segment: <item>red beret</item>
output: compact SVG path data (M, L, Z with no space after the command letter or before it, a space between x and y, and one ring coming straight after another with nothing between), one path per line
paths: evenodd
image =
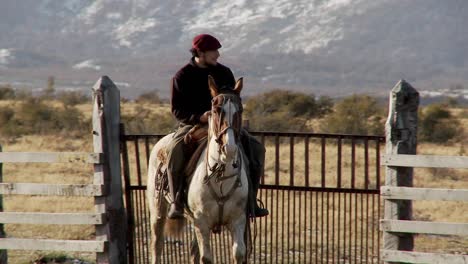
M214 37L208 34L201 34L196 36L193 40L192 44L192 48L196 49L196 50L204 52L207 51L216 50L222 47L222 46L218 40Z

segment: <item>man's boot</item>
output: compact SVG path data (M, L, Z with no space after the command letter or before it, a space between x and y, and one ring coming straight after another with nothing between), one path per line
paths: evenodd
M172 200L169 211L167 217L170 219L179 219L184 218L184 209L183 194L181 181L177 174L173 173L168 170L168 180L170 193Z
M251 194L249 194L250 199L254 199L250 201L253 206L253 215L251 211L250 216L251 217L261 217L269 215L269 211L265 208L259 206L258 203L257 196L260 183L260 179L262 174L262 170L258 170L252 169L250 171L251 182L252 184L252 188L249 188L249 192L251 192Z
M254 138L249 135L247 131L241 130L241 136L242 146L244 151L248 158L249 162L249 184L248 207L248 213L250 217L261 217L266 216L270 213L268 210L259 206L257 200L257 195L260 183L261 176L263 175L263 170L265 158L265 149L263 145Z

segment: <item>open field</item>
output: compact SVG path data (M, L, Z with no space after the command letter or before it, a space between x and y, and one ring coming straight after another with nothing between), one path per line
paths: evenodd
M357 234L370 238L368 245L379 243L366 231L368 227L377 225L379 213L373 208L354 208L348 204L354 199L366 199L366 197L357 195L353 197L335 194L311 194L262 191L263 200L270 209L282 208L281 215L267 224L281 227L274 232L262 240L267 246L282 246L275 254L287 254L292 262L308 251L314 252L313 258L318 258L318 254L332 254L334 246L346 244L347 239L359 239ZM92 183L92 166L78 166L70 164L45 165L41 164L4 164L4 182L79 183ZM88 138L78 139L65 136L43 135L20 136L15 138L0 138L3 151L27 151L31 152L64 151L72 151L87 152L92 151L91 133ZM93 200L86 198L71 198L7 195L3 197L5 211L45 212L93 212ZM93 226L73 226L65 228L49 225L17 225L7 224L6 231L9 237L30 237L66 239L92 239L95 231ZM416 201L414 205L414 218L418 220L452 222L468 222L468 203L454 202ZM460 188L468 189L468 171L448 169L415 169L414 186L419 187ZM289 141L281 141L279 147L280 157L279 183L283 185L290 184L291 169L294 168L294 185L305 186L305 147L302 139L294 139L294 164L291 166L289 156L291 152ZM416 236L416 249L422 251L430 251L468 254L468 238L451 236L444 237L426 236ZM468 142L465 136L464 141L442 145L422 143L418 145L418 153L423 154L454 155L467 155ZM311 139L309 145L309 186L318 186L322 184L320 152L321 146L319 140ZM325 167L325 187L337 187L337 145L332 142L327 143ZM349 188L352 184L351 171L351 145L345 142L342 147L342 173L341 186ZM275 184L275 147L272 141L266 140L267 153L265 179L266 184ZM365 188L366 183L362 166L365 154L361 142L356 147L355 161L358 167L355 173L354 187ZM367 185L371 189L377 187L376 179L377 167L374 143L370 143L370 149L368 153L370 170ZM10 251L9 255L10 263L28 263L45 253L39 252ZM371 223L365 223L339 234L336 226L344 226L345 221L356 218L361 218L364 213L370 215ZM340 223L325 230L316 225L315 218L321 218L325 214L339 215ZM156 108L149 105L123 104L122 112L127 115L137 114L139 106L155 113L159 111L167 111L167 107ZM467 109L453 109L465 129L467 136L468 120ZM336 208L322 208L323 199L336 200ZM298 244L289 238L292 233L305 238L308 243ZM330 249L326 252L315 252L315 246L330 242ZM91 105L79 105L78 107L88 118L91 114ZM312 207L312 211L307 212L293 209L292 205L299 206L299 202L306 208ZM78 257L92 260L92 254L71 254ZM349 263L346 259L349 254L337 251L344 263ZM294 213L296 217L305 218L305 222L294 222L291 217ZM140 158L144 176L146 174L145 158ZM380 167L381 184L385 177L385 170ZM354 257L359 249L353 248L348 250ZM272 252L266 248L263 257L268 258ZM258 225L261 230L265 228L265 222L260 221ZM272 202L272 197L279 199L279 203ZM133 165L136 157L130 156ZM382 143L380 153L385 151ZM288 252L297 252L291 257ZM133 146L129 146L129 151L133 151ZM352 233L351 237L345 236Z

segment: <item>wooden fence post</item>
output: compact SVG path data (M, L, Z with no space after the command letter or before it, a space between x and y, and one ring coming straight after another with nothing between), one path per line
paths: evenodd
M7 260L7 251L5 250L0 250L0 263L4 264L8 263ZM2 224L0 224L0 238L5 238L6 236L4 229L4 225ZM3 181L3 163L0 162L0 183L4 182ZM3 197L4 196L0 195L0 212L3 212ZM0 144L0 152L2 152L2 147Z
M123 204L121 172L120 171L120 133L119 129L120 121L120 92L108 76L102 76L96 83L93 88L93 98L94 102L93 111L93 130L94 152L99 153L104 153L104 164L95 165L94 184L104 184L106 187L107 195L102 197L95 197L95 205L97 213L107 213L107 224L96 226L96 238L108 241L105 253L97 253L97 263L123 264L127 263L126 244L126 217Z
M390 94L389 109L388 118L386 124L386 155L399 154L416 154L417 136L417 130L419 98L419 93L408 83L403 79L395 85ZM385 200L385 213L384 218L390 220L411 220L412 216L412 204L410 200ZM413 167L398 167L386 166L386 175L385 186L404 186L411 187L413 184ZM412 234L393 234L388 232L384 232L383 237L384 241L383 250L403 250L412 251L414 242Z

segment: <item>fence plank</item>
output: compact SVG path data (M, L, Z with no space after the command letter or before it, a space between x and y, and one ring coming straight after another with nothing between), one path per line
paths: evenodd
M75 240L60 240L38 239L31 239L9 238L0 238L0 248L10 250L39 250L62 251L91 252L103 252L104 250L106 241L97 241Z
M468 235L468 223L453 223L433 222L417 221L395 220L380 220L380 226L382 231L390 232L409 233L427 234L442 235Z
M385 199L415 200L427 200L450 201L468 201L468 189L444 189L422 188L399 187L385 186L381 186L381 197Z
M67 196L100 196L105 195L104 189L104 185L87 185L51 184L24 183L23 183L0 183L0 194L8 194L31 195L44 195Z
M399 154L395 155L384 155L382 158L382 165L388 166L407 167L415 167L438 168L460 168L464 169L468 168L468 157L460 156L449 156L427 155L408 155Z
M45 153L37 152L0 152L0 162L7 163L86 163L97 164L102 163L103 157L102 153L91 153L69 152L43 152Z
M41 213L9 212L0 212L0 223L11 224L11 223L18 224L47 224L70 225L96 225L105 223L105 214L89 213Z
M392 262L417 263L442 264L448 264L446 263L455 264L468 264L468 255L441 254L433 253L411 252L407 251L389 250L382 250L382 260Z

